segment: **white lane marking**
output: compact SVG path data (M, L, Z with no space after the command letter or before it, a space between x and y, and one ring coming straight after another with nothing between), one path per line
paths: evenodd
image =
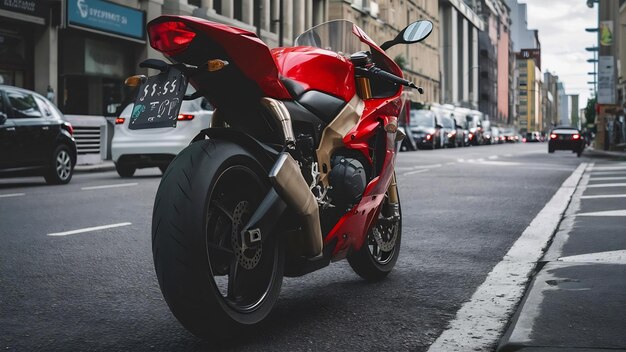
M626 185L626 183L603 183L601 184L591 184L586 187L589 188L595 188L612 187L625 187Z
M412 171L401 174L403 176L415 174L429 171L429 169L422 169L420 170Z
M64 236L82 233L95 231L112 228L132 225L131 224L130 222L123 222L125 223L120 223L108 225L99 226L80 229L63 232L53 233L47 234L47 236Z
M507 157L511 157L514 155L510 154L505 154L502 156Z
M622 174L626 174L626 171L604 171L602 172L592 172L591 174L592 176L601 175L613 175L618 174L616 175Z
M489 156L488 159L490 160L494 160L499 158L499 156L497 155L491 155L493 156Z
M482 164L486 165L505 166L509 166L522 165L521 163L517 162L498 161L487 161L481 160L483 161L478 161Z
M26 194L24 193L13 193L11 194L0 194L0 198L16 197L23 196Z
M578 216L599 216L603 217L610 216L614 216L619 217L626 216L626 210L612 210L610 211L602 211L596 212L580 213L575 215Z
M485 159L484 158L480 158L476 160L478 161L476 162L481 163L485 163Z
M125 183L123 184L119 184L105 185L97 186L83 187L80 189L85 190L106 189L109 188L126 187L135 186L139 184L137 183Z
M582 176L587 164L582 162L578 167L560 187L551 199L533 220L503 258L493 269L479 288L475 291L470 300L463 305L450 325L437 339L430 347L428 351L479 351L490 350L497 341L523 294L531 273L535 269L537 262L543 254L543 250L555 231Z
M593 199L612 198L626 198L626 194L612 194L608 195L596 195L582 196L581 199Z
M461 163L465 162L465 159L457 159L457 162Z
M621 180L626 180L626 176L622 177L593 177L589 180L592 181L604 181Z
M569 262L593 263L612 264L626 264L626 250L617 250L615 251L608 251L602 252L590 253L579 255L563 257L557 259L558 261Z
M596 166L592 169L595 170L602 171L621 170L626 170L626 166Z
M447 162L446 165L453 165L457 163L454 162Z

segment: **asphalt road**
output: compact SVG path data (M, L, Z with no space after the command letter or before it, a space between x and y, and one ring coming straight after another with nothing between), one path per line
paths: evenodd
M273 313L261 327L219 345L198 339L182 328L170 312L161 295L153 268L150 238L150 221L154 196L161 176L157 168L141 170L132 179L120 179L115 172L79 174L67 186L46 186L42 178L0 179L0 349L21 351L52 350L182 351L216 349L250 351L351 351L355 350L424 351L437 338L462 304L469 298L562 183L585 158L568 152L547 153L547 144L541 143L490 146L401 153L398 158L397 171L403 210L403 237L400 258L392 274L381 283L365 284L344 261L303 277L285 279L280 299ZM89 232L65 235L66 231L106 225L120 226Z

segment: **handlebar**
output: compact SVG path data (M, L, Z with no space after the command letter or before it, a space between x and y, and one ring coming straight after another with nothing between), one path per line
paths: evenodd
M361 67L355 67L355 70L357 73L367 77L378 77L394 83L409 87L414 88L422 95L424 91L422 87L417 87L414 83L388 72L374 66L371 66L367 68Z

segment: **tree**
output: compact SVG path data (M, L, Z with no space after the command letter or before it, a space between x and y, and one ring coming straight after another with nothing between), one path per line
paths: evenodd
M588 99L587 104L585 108L585 114L586 124L595 124L597 99L595 96L594 98Z

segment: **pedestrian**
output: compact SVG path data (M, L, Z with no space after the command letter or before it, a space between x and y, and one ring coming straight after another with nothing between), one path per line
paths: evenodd
M54 104L55 94L53 89L49 84L47 88L46 98L51 102Z

